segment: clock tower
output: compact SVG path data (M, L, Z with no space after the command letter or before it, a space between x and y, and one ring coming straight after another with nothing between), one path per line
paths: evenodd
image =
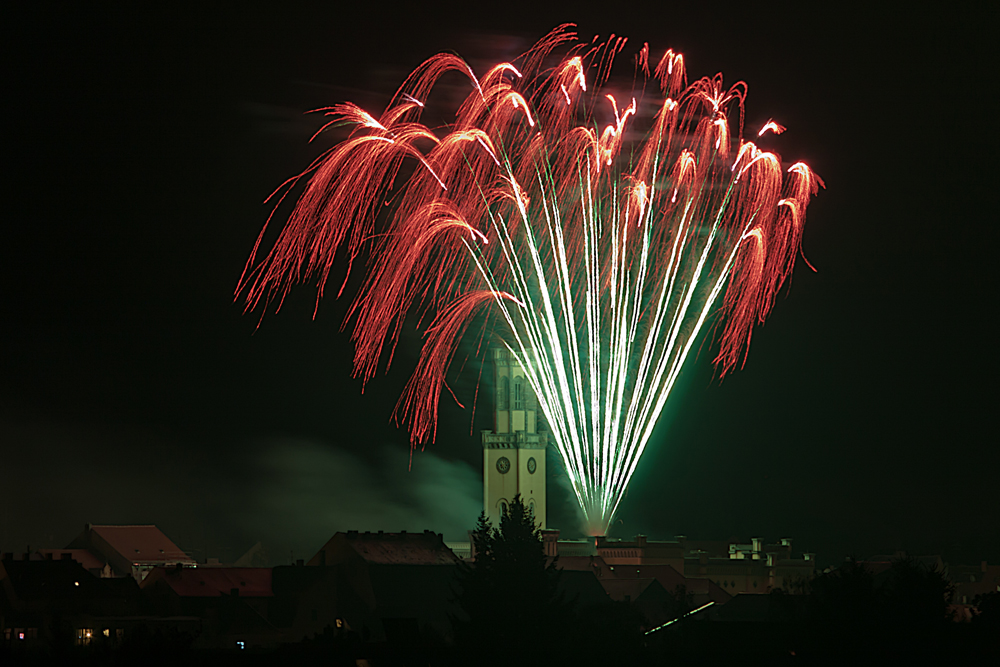
M538 409L537 402L523 369L506 349L491 349L495 392L494 409L494 431L482 431L484 471L484 510L489 521L497 526L504 507L519 493L525 505L531 509L540 528L546 529L546 504L545 457L548 440L548 433Z

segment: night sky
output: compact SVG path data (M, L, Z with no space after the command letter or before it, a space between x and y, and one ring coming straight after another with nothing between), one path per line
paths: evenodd
M940 554L952 562L1000 561L996 396L997 119L995 17L940 4L943 13L915 13L915 7L847 15L808 7L679 3L576 3L556 12L536 3L427 5L393 13L366 2L346 12L332 1L291 10L67 13L63 10L3 10L8 40L5 149L6 199L0 255L0 550L61 546L92 523L155 523L195 557L233 559L260 540L273 564L310 557L335 530L435 530L459 540L482 508L479 432L490 424L450 404L442 408L439 441L408 463L407 434L389 422L393 407L419 349L416 336L405 337L396 367L365 390L352 377L350 335L340 329L348 301L326 298L313 322L314 287L299 287L278 315L243 314L232 292L269 209L262 200L330 144L306 144L322 119L301 112L349 100L378 113L410 69L438 51L458 51L480 72L516 55L561 22L576 22L581 36L628 35L627 56L647 40L654 55L670 47L684 53L690 79L723 71L728 82L748 81L747 129L773 118L790 129L772 144L786 160L806 160L828 186L810 205L803 247L817 274L799 261L790 289L755 335L746 368L718 382L708 347L690 360L640 465L611 535L668 538L790 537L825 563L878 553ZM551 476L549 525L576 536L577 519L564 486Z

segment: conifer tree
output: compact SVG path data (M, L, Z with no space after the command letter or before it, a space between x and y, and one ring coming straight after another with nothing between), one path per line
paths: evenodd
M546 557L540 531L530 509L516 496L500 517L499 527L492 527L482 513L472 536L475 559L462 578L459 602L468 619L455 625L460 645L477 651L477 661L489 664L552 664L558 657L570 623L570 611L558 593L559 571Z

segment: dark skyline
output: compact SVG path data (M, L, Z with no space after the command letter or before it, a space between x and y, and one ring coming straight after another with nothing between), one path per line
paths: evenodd
M418 346L406 340L393 372L362 390L351 374L350 334L339 330L347 304L327 298L312 321L313 288L299 287L279 315L244 314L231 295L269 208L261 201L329 144L306 142L322 119L301 112L347 100L379 111L411 68L440 50L457 51L477 70L516 55L560 22L575 21L582 38L613 33L684 53L690 78L723 72L727 82L747 81L747 126L773 118L790 128L775 145L786 160L805 159L827 184L810 207L803 246L816 274L799 261L789 290L754 337L746 368L720 382L712 376L710 347L689 361L621 507L613 536L795 537L795 547L833 563L849 553L939 553L956 562L1000 559L1000 538L992 527L1000 505L992 486L999 460L990 426L997 361L991 251L997 238L995 189L989 183L997 141L986 16L895 11L846 16L794 7L765 14L721 7L669 11L658 5L610 15L606 3L558 12L508 4L496 13L423 9L376 17L328 3L289 11L134 13L11 12L14 91L8 92L10 200L5 226L0 425L1 549L62 546L86 523L155 523L194 555L234 558L261 539L277 563L291 550L305 558L337 529L434 529L460 539L480 507L482 402L471 437L469 412L445 405L438 442L407 464L407 434L388 422ZM552 478L549 524L571 534L577 529L570 501Z

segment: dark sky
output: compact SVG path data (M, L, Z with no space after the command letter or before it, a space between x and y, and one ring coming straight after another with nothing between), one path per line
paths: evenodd
M299 288L277 316L243 315L231 294L269 209L261 202L278 184L307 165L323 146L305 143L322 120L301 112L351 99L378 112L409 70L436 52L457 50L481 73L500 58L512 58L560 22L577 22L581 36L617 34L684 53L690 78L717 73L749 83L748 127L773 117L790 128L776 145L787 160L805 159L828 185L810 207L803 248L819 273L799 264L790 290L755 336L747 367L719 383L706 352L691 360L653 436L612 532L616 536L785 537L827 562L899 549L969 562L1000 560L996 402L997 99L991 17L948 6L918 14L912 5L851 15L800 5L731 9L722 4L575 3L558 12L533 3L427 5L393 13L369 2L346 12L332 1L291 10L78 12L3 9L8 39L5 158L7 190L0 258L0 456L0 550L63 546L87 523L155 523L196 556L234 558L260 540L274 563L310 555L336 529L434 529L458 539L481 508L481 451L466 412L446 406L439 441L407 465L406 434L388 421L418 347L405 340L398 368L365 391L351 377L351 342L340 326L347 303L327 299L312 321L313 289ZM575 534L573 507L558 479L550 479L549 524Z

